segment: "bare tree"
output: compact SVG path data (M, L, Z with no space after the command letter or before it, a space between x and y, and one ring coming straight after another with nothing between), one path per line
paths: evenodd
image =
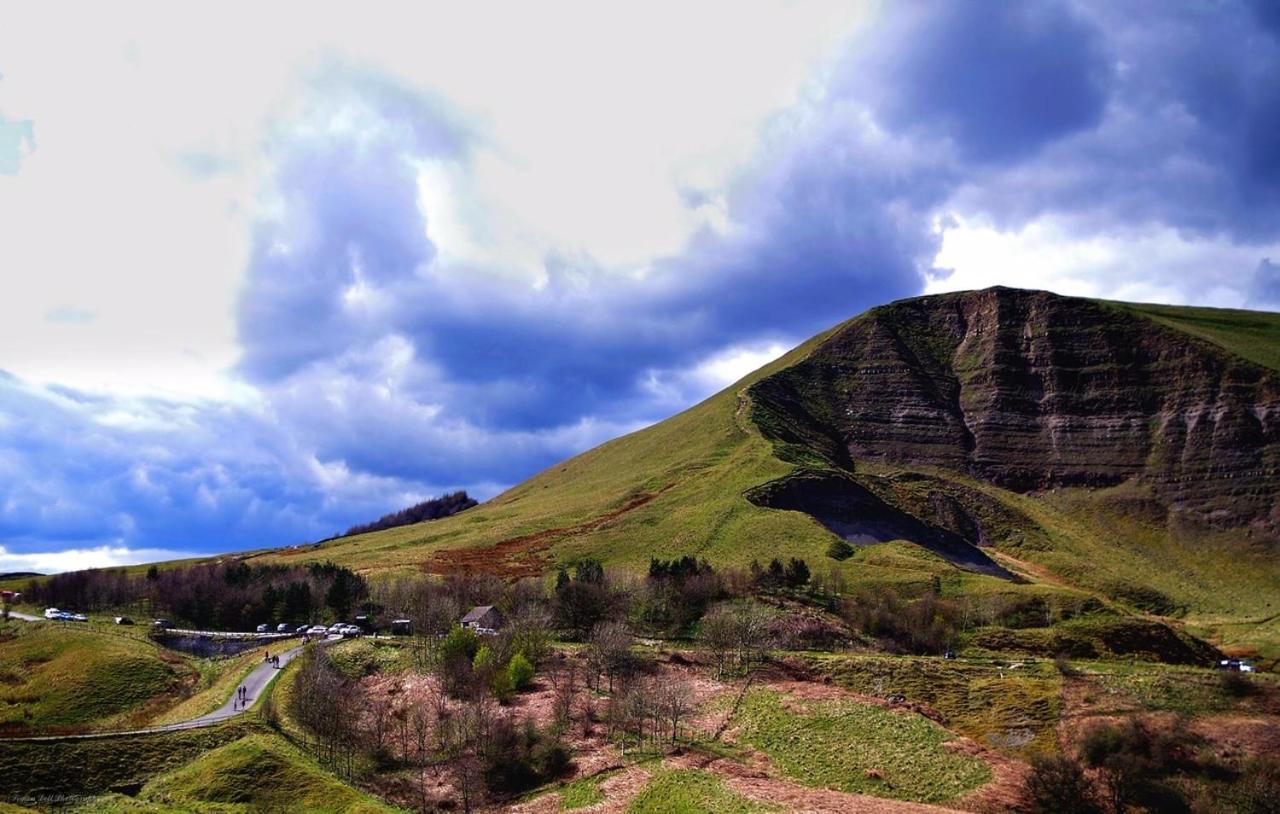
M699 624L698 641L706 648L715 664L718 678L724 676L731 655L736 649L738 625L733 611L726 605L718 605L706 614Z
M608 692L613 693L615 678L626 674L631 666L631 648L633 641L632 634L625 624L618 622L604 622L599 624L592 630L588 651L588 660L596 677L596 688L599 689L599 677L603 674L608 679Z
M692 709L692 694L688 682L669 676L657 686L655 704L656 708L670 728L670 743L674 745L678 741L680 724Z

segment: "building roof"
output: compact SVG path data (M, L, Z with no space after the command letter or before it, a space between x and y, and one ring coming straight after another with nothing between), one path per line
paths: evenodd
M484 605L475 607L463 617L461 621L464 624L480 621L491 612L496 612L496 609L491 605Z

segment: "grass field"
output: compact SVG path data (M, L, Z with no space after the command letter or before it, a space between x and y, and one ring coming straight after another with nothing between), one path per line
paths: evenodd
M721 780L711 773L697 770L660 770L633 801L627 810L628 814L752 814L777 810L776 808L748 800L725 787Z
M139 724L159 709L181 697L196 682L196 674L184 658L144 640L100 634L52 625L15 623L0 631L0 726L12 732L126 727Z
M569 811L589 807L605 800L605 795L601 787L601 783L616 772L604 772L575 780L566 784L559 789L560 799L560 810Z
M788 777L806 785L912 801L940 803L951 800L987 782L992 774L981 760L948 750L942 745L953 736L940 726L917 714L898 712L874 705L841 700L822 701L796 700L770 690L759 689L749 693L735 720L741 740L765 752Z
M881 698L901 693L910 702L923 704L939 714L946 726L985 745L1022 758L1038 753L1053 753L1056 749L1055 727L1059 716L1061 678L1050 663L1039 663L1016 670L1002 670L993 665L925 658L860 655L813 655L808 658L811 668L848 690Z

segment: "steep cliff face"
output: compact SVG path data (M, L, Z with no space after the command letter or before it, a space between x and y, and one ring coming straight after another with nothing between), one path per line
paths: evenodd
M860 459L953 469L1018 492L1062 486L1106 487L1136 478L1149 485L1159 501L1182 519L1221 528L1248 526L1272 540L1280 537L1280 380L1275 372L1115 305L1039 292L1000 288L908 300L875 309L836 334L805 360L759 382L751 388L757 422L786 459L854 471Z

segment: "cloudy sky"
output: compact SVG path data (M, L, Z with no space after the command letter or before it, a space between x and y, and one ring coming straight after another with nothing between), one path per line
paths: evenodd
M696 3L370 4L280 3L6 3L0 38L0 570L50 570L305 542L456 487L485 498L564 457L682 409L826 326L892 298L999 283L1115 298L1272 309L1280 307L1280 5L1262 0L1114 0L1047 2L727 2Z

